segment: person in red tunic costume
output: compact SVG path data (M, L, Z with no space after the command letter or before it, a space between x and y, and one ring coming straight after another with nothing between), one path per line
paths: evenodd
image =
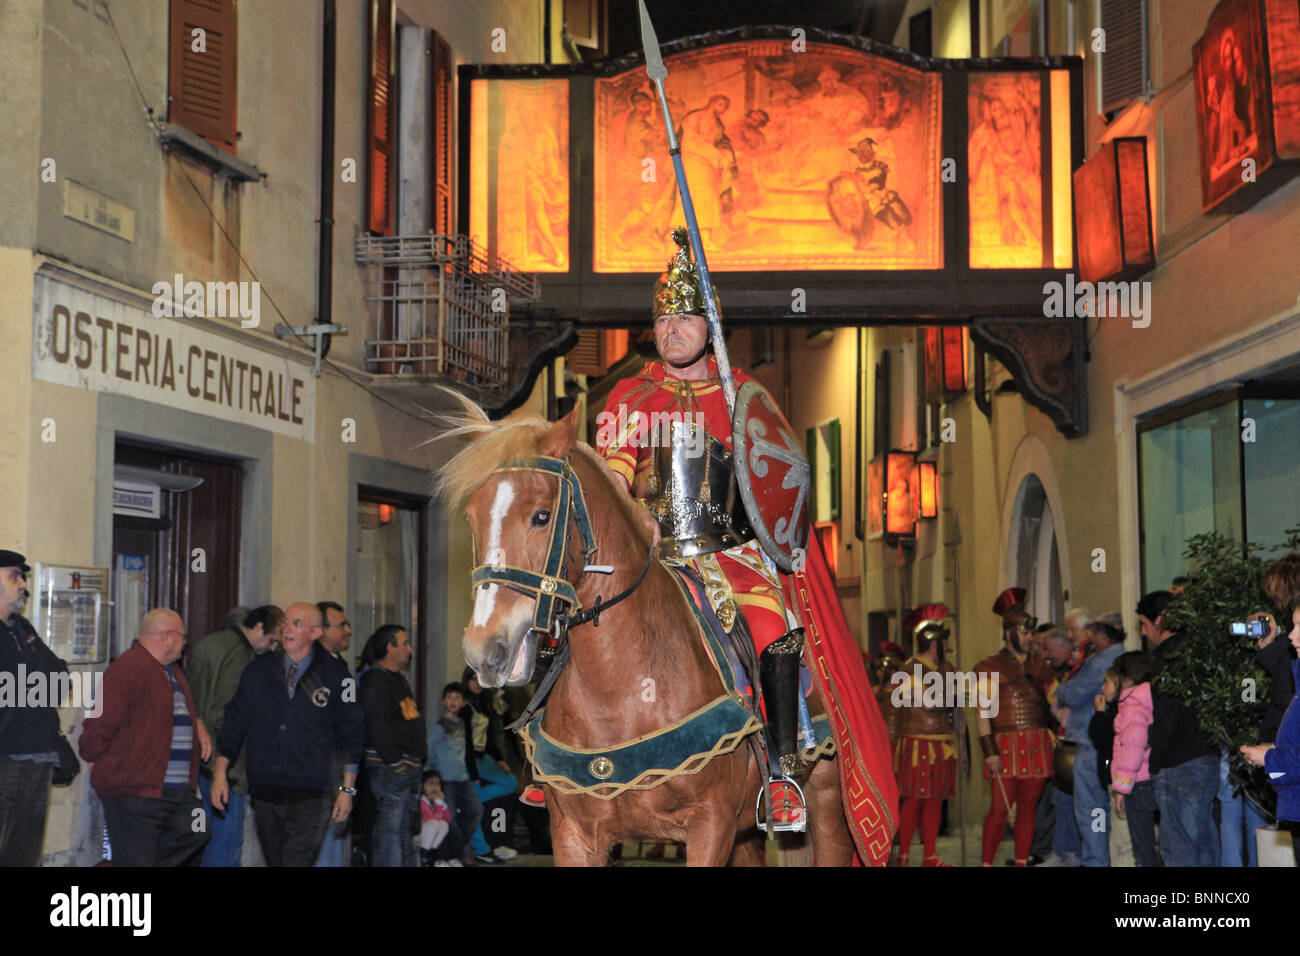
M1011 805L1016 806L1014 865L1026 866L1034 836L1036 803L1052 771L1055 738L1050 728L1052 719L1044 691L1050 678L1039 661L1028 657L1028 640L1038 622L1025 611L1026 590L1015 586L1000 593L992 610L1002 621L1005 645L1001 651L975 665L978 680L997 679L998 711L991 717L979 716L980 743L985 759L984 777L990 780L992 803L983 828L982 866L991 866L1005 828Z
M902 801L900 812L898 866L909 866L911 842L918 823L921 825L925 867L951 866L935 853L943 802L954 795L957 769L956 708L945 705L946 699L942 693L936 701L933 689L927 693L926 682L935 680L929 674L936 674L948 685L947 676L955 670L945 659L949 631L942 622L952 612L942 604L926 604L914 610L903 623L914 636L916 652L891 679L891 702L898 716L894 750L894 768Z
M861 860L882 864L887 860L896 817L897 798L889 770L888 740L861 661L834 596L834 588L814 542L809 542L807 570L786 577L765 562L738 493L732 460L732 423L711 346L703 299L683 228L673 235L679 248L656 285L653 310L655 342L661 361L646 363L637 375L616 383L597 422L596 450L637 499L658 519L657 551L667 563L688 567L703 583L710 605L727 631L742 616L752 638L759 665L769 745L776 758L771 791L772 820L781 825L802 820L806 813L797 789L782 779L799 780L803 773L799 740L799 662L805 639L823 667L815 668L819 687L840 701L834 717L844 790L862 795L864 809L850 823ZM806 628L786 612L791 599ZM740 369L731 370L737 385L750 380Z

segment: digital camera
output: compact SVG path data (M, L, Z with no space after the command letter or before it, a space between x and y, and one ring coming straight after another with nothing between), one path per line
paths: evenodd
M1256 615L1243 622L1234 622L1230 623L1231 635L1239 637L1248 637L1254 640L1259 640L1264 638L1270 630L1268 617L1264 615Z

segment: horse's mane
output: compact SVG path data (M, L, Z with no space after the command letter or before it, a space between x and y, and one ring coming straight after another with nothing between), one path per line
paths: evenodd
M491 421L484 410L465 396L454 393L463 407L462 413L444 417L443 422L450 427L438 438L467 437L473 439L437 472L436 489L445 499L451 511L459 511L492 471L500 466L539 455L538 440L551 425L543 419L533 415L508 418L498 422Z

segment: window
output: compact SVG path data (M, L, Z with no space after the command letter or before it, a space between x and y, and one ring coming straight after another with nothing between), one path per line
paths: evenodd
M348 610L355 634L350 653L354 659L360 656L367 638L384 624L396 624L406 630L414 647L414 655L406 678L417 694L417 704L424 708L424 675L429 672L428 622L422 620L422 584L425 580L427 546L423 502L391 496L379 490L359 489L356 520L357 548L354 556L357 587L355 600Z
M380 235L394 235L394 221L396 168L396 73L394 47L396 9L393 0L371 0L368 24L368 41L369 61L366 128L368 168L367 199L367 227L370 232Z
M1147 51L1147 0L1100 0L1101 27L1105 32L1106 50L1099 58L1101 112L1109 112L1121 108L1131 100L1148 92L1149 84L1149 67Z
M1018 490L1013 512L1010 541L1007 553L1012 566L1008 568L1011 584L1026 588L1031 611L1042 621L1062 622L1065 610L1057 536L1055 530L1053 513L1043 485L1037 475L1031 474L1024 478Z
M232 154L236 153L236 13L234 0L171 0L169 47L169 122L185 128Z
M841 513L841 458L840 423L837 418L806 430L806 443L812 479L812 519L814 523L834 522L839 520Z
M1287 530L1300 525L1300 468L1293 450L1300 445L1300 401L1295 388L1276 390L1247 385L1241 389L1217 394L1139 425L1139 479L1141 499L1142 590L1166 588L1174 577L1187 572L1182 554L1189 536L1215 531L1237 542L1248 541L1265 548L1285 544Z
M453 114L452 58L449 45L431 30L428 36L428 55L431 66L430 138L431 142L430 193L431 200L430 225L434 234L447 235L454 233L453 194Z

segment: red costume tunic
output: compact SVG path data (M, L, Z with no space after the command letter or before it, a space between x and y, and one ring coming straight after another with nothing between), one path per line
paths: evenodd
M924 683L927 674L935 673L942 677L953 670L950 666L937 666L924 657L915 656L907 661L902 671L892 679L891 698L903 705L891 708L898 713L899 730L894 747L894 768L901 796L941 800L950 798L955 792L957 754L953 707L938 706L924 707L924 684L914 688L915 668L921 666Z

